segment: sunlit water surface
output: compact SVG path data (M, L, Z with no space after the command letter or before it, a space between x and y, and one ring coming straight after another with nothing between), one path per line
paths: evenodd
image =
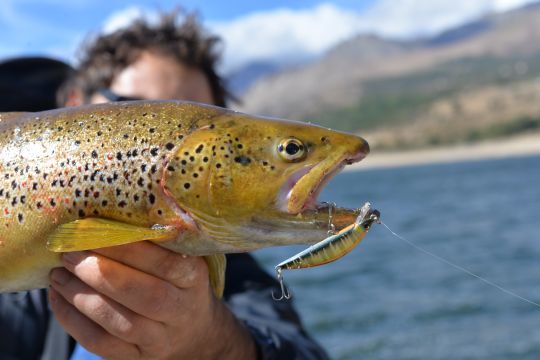
M317 268L285 272L286 281L294 293L294 301L310 331L335 359L540 359L540 308L514 298L417 250L393 236L382 225L373 227L362 243L350 254L337 262ZM396 232L426 249L527 298L540 303L540 156L499 160L352 172L339 174L323 193L320 199L337 202L341 206L358 207L368 200L381 212L383 221ZM275 265L304 247L269 248L256 254L270 272Z

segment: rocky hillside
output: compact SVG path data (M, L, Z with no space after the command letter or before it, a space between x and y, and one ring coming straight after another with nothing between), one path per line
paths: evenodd
M540 129L540 4L536 4L506 13L487 16L474 22L446 32L432 38L406 42L384 39L374 36L359 36L337 46L319 60L303 66L282 71L258 81L246 92L241 110L265 115L306 120L343 130L367 133L372 143L381 147L406 147L475 140Z

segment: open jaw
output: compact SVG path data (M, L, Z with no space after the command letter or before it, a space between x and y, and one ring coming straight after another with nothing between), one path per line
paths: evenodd
M314 166L300 169L295 172L286 180L281 189L277 199L278 209L282 212L290 215L303 216L310 218L315 217L322 221L331 216L335 226L339 229L352 223L358 214L358 209L349 209L339 208L323 203L318 203L317 199L324 186L346 165L359 161L365 157L365 154L358 154L353 157L347 156L333 161L328 159Z

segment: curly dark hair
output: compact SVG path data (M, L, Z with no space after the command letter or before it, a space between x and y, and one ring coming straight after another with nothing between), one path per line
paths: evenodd
M156 25L152 25L144 18L136 19L132 24L113 33L99 36L83 46L81 59L76 78L71 80L81 88L84 97L88 99L100 89L109 88L113 80L122 70L136 61L143 51L150 50L172 57L181 63L201 70L208 80L215 105L225 107L227 99L233 98L226 87L224 81L218 74L215 68L221 57L221 53L216 47L221 43L221 39L217 36L207 34L200 24L196 15L192 14L186 14L182 22L178 23L178 10L173 12L161 15L159 21Z

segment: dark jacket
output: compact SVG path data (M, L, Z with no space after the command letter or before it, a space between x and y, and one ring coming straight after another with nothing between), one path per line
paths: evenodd
M327 356L320 346L314 342L304 330L300 320L290 301L277 302L272 299L271 291L279 292L278 282L261 269L261 268L251 256L246 254L227 255L226 286L224 296L224 300L236 317L244 322L252 334L258 346L260 359L327 359ZM74 340L67 335L53 317L48 306L46 290L42 289L26 292L0 295L0 360L68 360L75 346Z

